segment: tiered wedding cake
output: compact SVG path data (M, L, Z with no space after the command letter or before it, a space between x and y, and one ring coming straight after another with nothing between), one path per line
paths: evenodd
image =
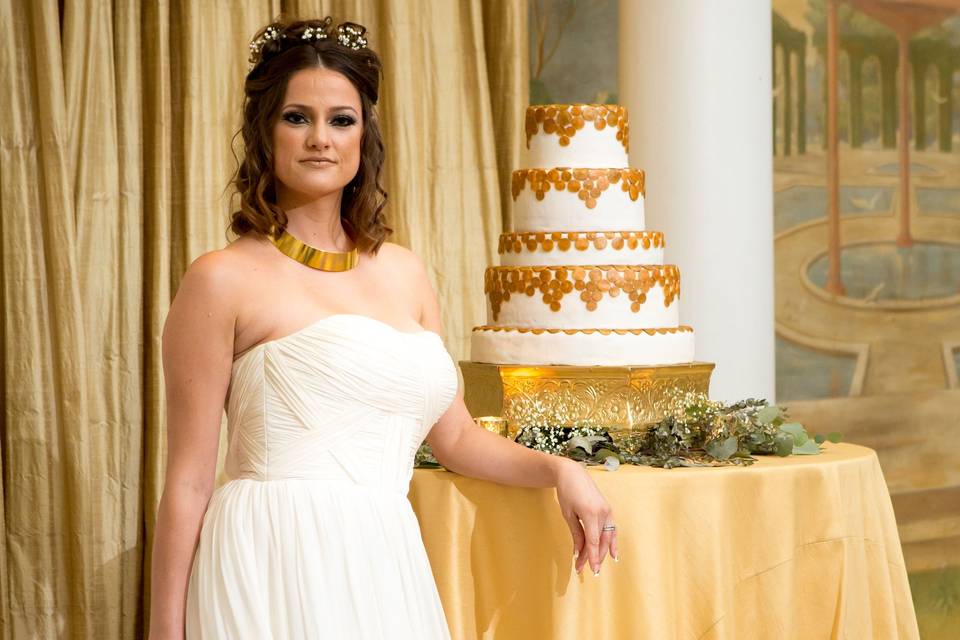
M675 265L663 265L663 234L644 229L644 171L628 167L628 126L626 109L616 105L541 105L526 108L527 167L513 172L514 231L499 236L500 265L486 268L484 290L487 300L487 324L472 329L472 361L498 364L606 366L661 365L691 362L695 353L693 328L679 325L680 273Z

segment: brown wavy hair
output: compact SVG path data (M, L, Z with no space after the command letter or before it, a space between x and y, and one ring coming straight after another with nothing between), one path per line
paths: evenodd
M242 126L235 136L243 134L244 158L237 158L238 167L227 186L233 185L240 196L240 209L231 213L228 230L239 236L252 230L267 235L275 232L278 236L288 223L286 213L277 205L272 134L290 77L300 69L322 67L341 73L353 84L361 98L363 128L358 173L343 189L340 214L344 230L360 251L376 253L393 230L386 225L384 211L387 195L381 183L385 152L376 107L382 70L380 59L374 51L366 47L355 49L338 43L335 29L327 39L304 40L301 36L306 29L329 29L330 19L297 21L287 24L276 21L260 29L253 40L263 37L268 29L278 30L282 37L265 40L245 81Z

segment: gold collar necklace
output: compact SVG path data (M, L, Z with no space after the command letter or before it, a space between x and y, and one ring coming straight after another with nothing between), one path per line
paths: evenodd
M278 239L268 233L268 238L285 255L309 267L320 270L333 272L349 270L357 265L359 258L359 253L356 246L345 252L328 251L311 246L290 235L285 229Z

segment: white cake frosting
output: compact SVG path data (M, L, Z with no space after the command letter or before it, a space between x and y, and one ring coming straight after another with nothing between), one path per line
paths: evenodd
M613 129L609 127L602 131L585 128L574 137L566 147L561 147L547 136L537 135L532 138L525 159L525 167L562 167L605 168L628 167L628 155L620 142L615 139Z
M531 365L627 366L636 364L655 365L677 364L692 361L694 357L694 333L688 326L664 333L622 332L563 333L542 331L538 333L528 330L503 330L499 328L475 327L471 336L471 352L473 361L488 363L511 363Z
M531 189L524 189L519 192L513 204L513 228L517 231L583 230L640 230L645 229L644 198L641 194L637 201L632 201L629 194L618 188L610 188L598 198L594 209L588 209L575 193L553 189L546 191L540 200Z
M629 127L625 108L615 105L541 105L528 108L525 121L527 137L523 168L514 172L512 185L514 230L500 235L499 265L488 268L485 274L487 324L473 329L471 340L472 361L504 364L607 366L663 365L690 362L694 359L694 329L679 326L680 274L674 265L664 265L664 235L645 229L644 208L645 188L643 171L628 168Z

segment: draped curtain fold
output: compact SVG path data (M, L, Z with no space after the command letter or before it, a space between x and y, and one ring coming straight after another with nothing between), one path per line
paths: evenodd
M225 185L235 166L230 142L239 125L248 42L258 27L279 16L290 19L331 15L365 24L385 66L380 108L387 148L388 213L395 240L422 256L440 298L447 345L456 360L468 356L470 328L485 321L482 270L495 260L498 233L509 223L510 171L518 165L527 88L527 3L522 0L398 0L97 2L0 0L0 279L3 410L0 417L0 635L3 639L32 637L131 638L143 636L147 617L150 547L164 473L165 415L159 337L170 301L188 264L200 254L224 245L228 211L237 202Z

